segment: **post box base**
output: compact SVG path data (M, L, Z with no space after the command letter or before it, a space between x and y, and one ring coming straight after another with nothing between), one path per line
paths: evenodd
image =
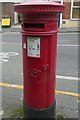
M56 101L50 108L44 109L39 109L41 110L37 109L33 109L29 108L24 104L24 118L53 118L54 120L55 116L55 111Z

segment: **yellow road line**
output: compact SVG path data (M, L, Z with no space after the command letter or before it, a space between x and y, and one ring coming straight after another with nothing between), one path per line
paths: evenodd
M19 89L23 89L23 86L21 85L9 84L4 83L0 83L1 88L2 87L6 87Z
M4 83L0 83L0 87L5 87L18 89L23 89L23 86L21 85L8 84ZM75 93L71 92L60 91L56 90L56 94L60 94L65 95L76 97L80 97L80 94Z
M61 94L71 96L76 97L80 97L80 94L75 93L71 92L59 91L56 90L56 94Z

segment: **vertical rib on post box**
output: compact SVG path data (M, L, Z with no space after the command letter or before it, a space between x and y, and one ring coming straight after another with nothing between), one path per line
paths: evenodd
M55 97L55 93L56 73L56 56L57 42L58 22L58 14L62 13L64 10L64 5L63 5L53 2L45 0L46 1L40 1L37 0L33 1L28 1L24 3L18 4L17 3L14 7L15 11L21 13L22 15L22 19L21 23L22 27L21 33L22 31L22 39L23 59L23 66L24 86L24 117L29 118L55 118L55 101L56 101Z

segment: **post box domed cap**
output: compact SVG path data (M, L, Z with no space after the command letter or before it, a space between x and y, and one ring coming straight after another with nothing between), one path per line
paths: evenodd
M64 11L64 5L58 3L53 1L43 0L27 0L26 2L18 4L15 4L14 7L15 11L21 13L25 13L29 12L27 13L32 12L58 12L56 13L60 12L59 13Z

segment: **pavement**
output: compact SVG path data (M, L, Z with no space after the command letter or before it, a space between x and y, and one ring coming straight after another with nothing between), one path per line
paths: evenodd
M19 24L11 26L11 28L0 28L0 32L20 32L21 25ZM66 28L60 28L58 29L59 33L74 32L80 32L80 28L76 27L70 27Z

